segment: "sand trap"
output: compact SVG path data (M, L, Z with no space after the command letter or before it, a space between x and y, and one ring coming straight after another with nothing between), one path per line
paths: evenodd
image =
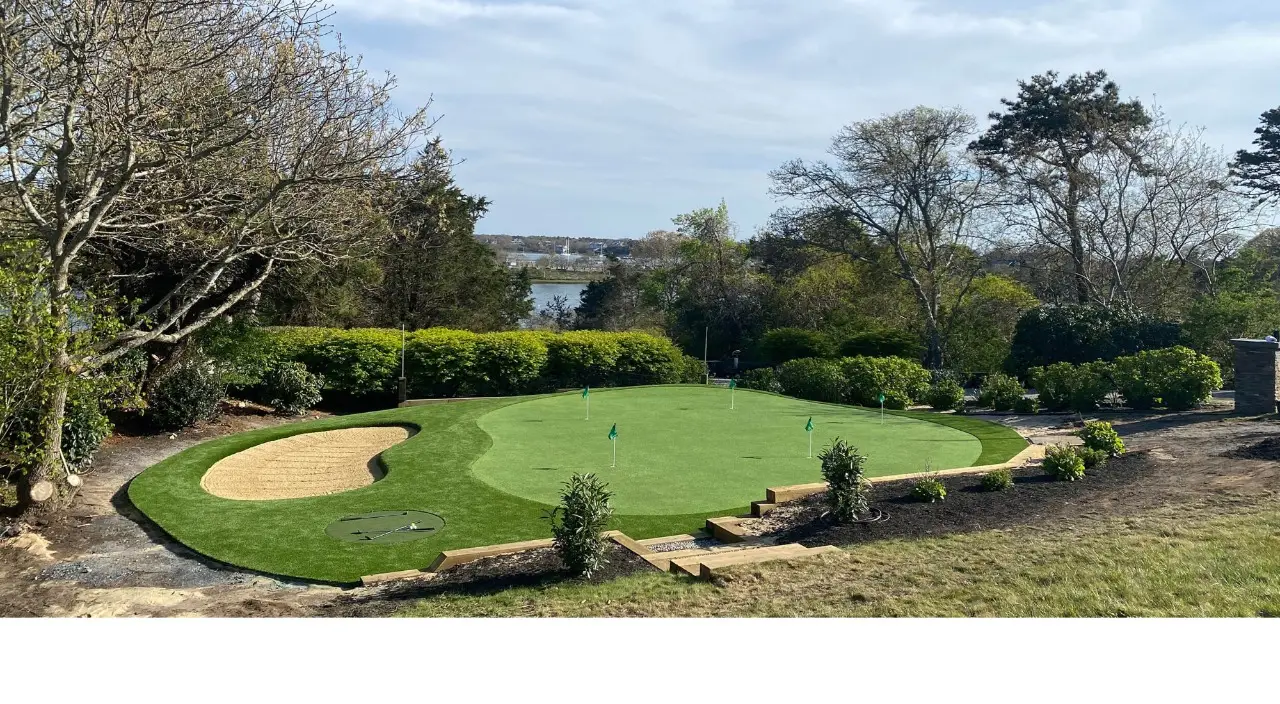
M411 436L410 429L399 426L344 429L301 434L261 444L217 461L202 477L201 486L209 493L222 498L241 500L288 499L326 495L364 487L381 478L381 469L376 459L379 453Z

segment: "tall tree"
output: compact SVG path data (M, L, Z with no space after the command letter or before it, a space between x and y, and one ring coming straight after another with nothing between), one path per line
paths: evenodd
M869 262L878 261L878 247L891 253L896 275L910 286L924 321L928 365L940 367L948 325L944 294L951 290L963 297L980 266L971 246L981 220L992 204L985 174L965 155L965 147L975 131L975 119L961 110L918 107L877 119L856 122L844 128L833 140L829 151L835 163L792 161L771 173L774 195L799 200L802 206L792 214L804 224L792 230L811 244Z
M968 146L983 165L996 171L1017 207L1015 223L1033 231L1039 240L1065 253L1071 263L1077 302L1086 303L1094 297L1087 271L1086 230L1081 213L1093 176L1086 167L1087 157L1114 149L1133 156L1132 134L1151 123L1151 118L1138 100L1121 101L1118 86L1107 78L1105 70L1072 75L1059 83L1057 72L1050 72L1019 83L1018 98L1000 100L1007 110L989 113L993 122L987 132Z
M1259 202L1265 203L1280 200L1280 107L1263 112L1260 119L1261 124L1255 130L1256 137L1252 143L1258 148L1251 150L1238 150L1233 163L1233 172L1242 186L1257 196Z
M360 243L382 175L399 166L410 145L428 131L424 110L404 116L390 106L391 80L373 82L327 30L325 6L308 0L223 0L216 2L181 0L0 0L0 160L5 172L0 187L15 200L11 225L42 243L50 319L67 334L56 337L50 376L54 384L42 420L45 459L19 486L20 498L32 512L62 505L70 474L60 473L58 454L69 379L151 343L176 343L228 313L265 282L279 264L300 260L342 258ZM73 296L98 282L87 259L114 246L153 254L142 259L152 270L125 272L132 276L166 281L126 311L123 330L83 354L71 316ZM31 506L35 487L53 488L56 500Z
M453 179L451 157L437 138L423 150L395 191L390 237L379 259L383 278L374 302L373 324L395 326L403 323L412 328L444 326L484 331L509 329L531 312L530 279L524 268L510 271L498 264L494 250L475 238L475 226L491 204L486 198L465 193Z

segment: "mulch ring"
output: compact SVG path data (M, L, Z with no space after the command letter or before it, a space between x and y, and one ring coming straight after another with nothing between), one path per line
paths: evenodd
M1280 437L1268 437L1258 442L1241 446L1224 454L1225 456L1240 459L1247 459L1280 461Z
M1161 461L1146 451L1126 454L1090 471L1084 479L1074 482L1057 481L1043 474L1039 467L1027 467L1014 470L1014 486L1006 491L988 492L980 488L981 475L939 477L947 489L946 500L935 503L921 502L909 497L915 482L907 481L876 484L872 507L888 515L888 520L843 526L835 524L826 514L825 495L821 494L779 508L788 511L778 516L765 516L771 522L769 534L777 537L780 543L798 542L810 547L822 545L844 545L888 539L912 538L1031 525L1062 516L1083 516L1122 510L1131 495L1135 497L1142 492L1143 480L1159 475Z
M595 584L605 582L640 571L652 571L653 567L630 551L609 540L606 547L606 564L589 578L581 579L571 576L553 547L481 559L445 570L431 580L409 580L391 583L344 597L322 606L320 616L383 616L399 608L404 602L442 594L488 594L515 587L543 587L561 583Z

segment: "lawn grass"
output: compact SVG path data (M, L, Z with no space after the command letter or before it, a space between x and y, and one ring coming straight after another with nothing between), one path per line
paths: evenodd
M542 588L519 588L482 596L446 595L424 599L397 613L401 616L661 616L666 617L745 616L934 617L953 616L1044 617L1181 616L1185 617L1280 616L1280 504L1272 500L1229 515L1191 514L1180 508L1168 508L1138 517L1107 520L1055 530L1036 528L981 532L917 540L862 544L839 554L790 563L770 563L731 571L722 586L654 572L635 575L600 585L565 583Z
M547 537L550 529L543 513L556 495L524 497L481 480L471 469L495 444L482 427L488 414L540 403L549 398L569 409L582 400L574 393L547 397L477 399L388 410L263 429L212 440L178 454L146 470L131 482L128 492L133 503L179 542L215 560L262 572L323 582L352 583L367 574L424 567L444 550ZM200 476L217 460L263 442L307 432L381 424L408 424L420 429L414 437L382 453L387 477L363 489L320 497L272 501L235 501L212 496L199 487ZM660 444L669 455L651 466L670 469L668 489L677 495L704 492L714 499L700 503L674 500L663 507L667 513L617 513L612 526L640 539L699 529L707 517L743 512L776 477L816 477L817 464L790 465L800 473L789 475L760 474L758 482L739 474L733 493L725 493L714 472L684 463L688 445ZM1026 445L1007 443L985 423L969 418L968 437L921 419L945 418L928 414L897 416L881 430L875 415L863 409L818 404L740 390L738 401L748 403L757 398L775 412L787 412L798 444L804 441L803 420L812 414L819 429L847 428L856 437L880 437L887 454L908 435L948 438L976 461L991 454L987 445L997 441L1006 460ZM417 541L374 545L336 541L323 533L328 523L348 515L395 509L419 509L443 516L447 525L438 533ZM595 442L601 475L607 471L606 409L631 393L652 399L667 395L673 408L711 398L717 391L700 387L651 387L593 392L593 425L579 431L583 438L560 448L569 457L585 442ZM706 444L740 454L758 430L754 425L741 436L730 435L731 422L722 427L705 431ZM878 469L886 473L917 472L930 443L915 442L916 453L902 453L902 465L886 464ZM637 482L627 486L630 509L644 509L636 500L664 478L650 471L647 490ZM654 417L683 428L690 418L654 410ZM619 422L621 445L635 437L626 422ZM992 434L990 439L972 439L975 432ZM876 449L864 445L864 451L875 457ZM896 435L876 436L896 427ZM815 455L823 439L815 437ZM520 452L506 455L514 463ZM697 475L698 482L680 483Z

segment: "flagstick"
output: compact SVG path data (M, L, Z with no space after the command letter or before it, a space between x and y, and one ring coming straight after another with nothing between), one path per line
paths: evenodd
M880 424L883 425L884 423L884 403L882 399L880 405Z
M590 396L588 395L586 399L586 420L589 421L590 409Z
M808 453L808 458L812 458L812 429L808 433L808 442L809 446Z
M612 451L611 467L616 467L616 437L611 439Z
M730 389L731 395L731 402L730 409L734 411L734 394L735 390L736 389L732 388Z

